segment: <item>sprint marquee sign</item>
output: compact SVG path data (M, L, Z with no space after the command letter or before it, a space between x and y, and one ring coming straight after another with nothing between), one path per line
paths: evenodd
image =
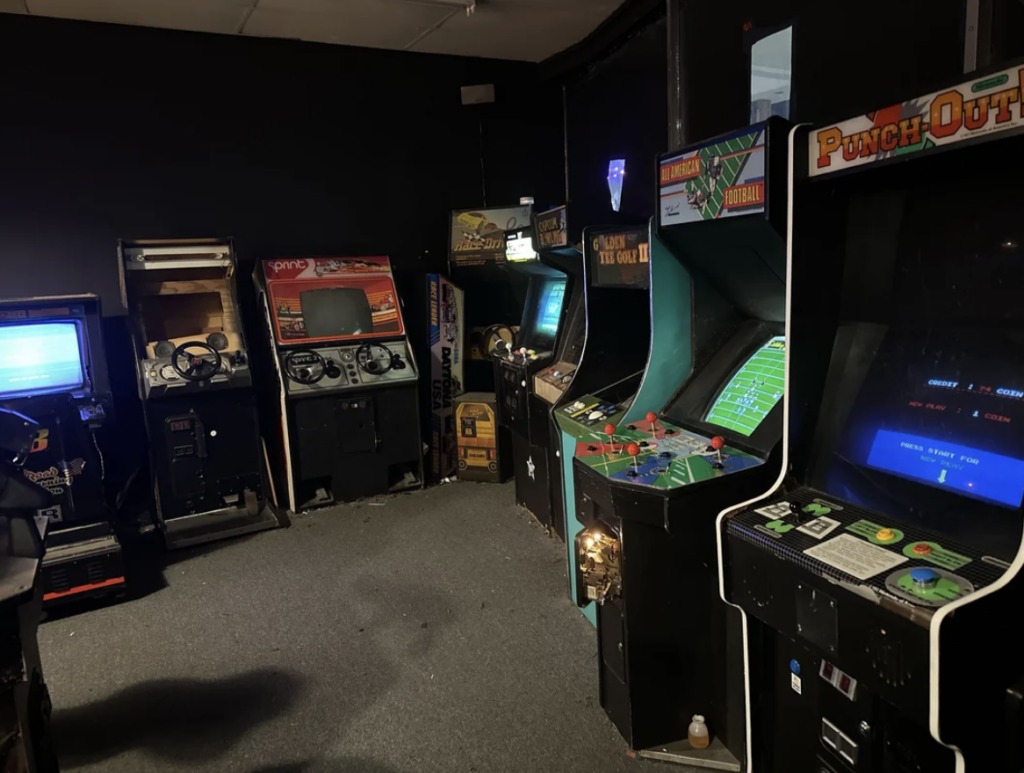
M959 142L1024 126L1020 96L1024 87L1024 68L1009 69L814 131L809 144L809 175L813 177L845 170L884 159L950 145Z

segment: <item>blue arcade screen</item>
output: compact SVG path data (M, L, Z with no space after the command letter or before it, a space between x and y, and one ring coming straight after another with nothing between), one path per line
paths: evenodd
M538 337L546 341L553 341L557 335L560 323L566 285L566 280L552 280L545 283L541 289L537 312L537 316L535 329Z
M79 326L77 322L39 322L0 326L0 398L17 395L28 395L76 389L84 385L83 359Z

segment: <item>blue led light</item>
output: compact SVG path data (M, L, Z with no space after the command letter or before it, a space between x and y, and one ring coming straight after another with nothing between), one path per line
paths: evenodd
M622 191L625 173L625 159L614 159L609 162L607 179L611 198L611 203L613 211L618 212L620 209Z
M867 462L867 466L920 482L930 486L977 499L997 502L1015 508L1020 506L1024 492L1024 461L1006 456L957 444L904 433L880 430L876 433Z

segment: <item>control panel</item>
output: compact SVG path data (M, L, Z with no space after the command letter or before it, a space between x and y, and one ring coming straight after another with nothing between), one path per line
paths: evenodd
M975 551L918 527L890 520L847 503L838 503L810 489L798 489L786 496L735 516L727 524L730 535L768 547L781 558L791 560L823 577L869 588L876 594L927 609L935 609L969 594L997 580L1007 566L994 558L977 555Z
M607 407L595 407L585 418L594 427L588 436L577 435L576 457L584 464L607 478L659 489L674 489L762 465L764 460L727 445L721 437L708 437L691 432L661 420L653 413L648 413L645 420L623 426L608 422L602 426L602 422L607 420ZM566 408L575 408L576 403Z
M406 341L384 343L368 342L361 344L304 349L283 350L278 353L287 390L290 395L308 395L337 390L354 390L416 381L418 376Z
M577 365L568 361L559 361L552 366L541 371L534 376L534 391L539 397L552 404L556 403L571 383L575 374Z
M247 355L240 350L233 353L219 352L219 357L212 353L186 353L177 359L177 369L174 357L161 357L143 360L139 364L147 397L181 393L211 386L247 386L252 382Z

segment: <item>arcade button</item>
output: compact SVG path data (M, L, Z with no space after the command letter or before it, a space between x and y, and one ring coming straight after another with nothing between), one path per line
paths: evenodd
M627 429L631 431L635 431L636 430L636 426L632 424L628 425L627 424Z
M598 450L597 446L591 444L587 446L587 450L590 452L594 452Z
M646 441L640 441L639 444L638 444L640 448L646 448L650 446L650 443Z
M889 528L882 528L877 532L875 536L878 541L883 542L887 542L891 541L896 538L896 534Z
M664 459L669 459L673 456L672 455L669 451L664 451L659 453L659 458Z
M912 551L915 555L926 556L932 553L933 551L932 547L926 543L919 543L913 546Z
M935 587L940 579L940 575L933 569L923 567L911 570L910 577L916 587L923 589L927 589Z

